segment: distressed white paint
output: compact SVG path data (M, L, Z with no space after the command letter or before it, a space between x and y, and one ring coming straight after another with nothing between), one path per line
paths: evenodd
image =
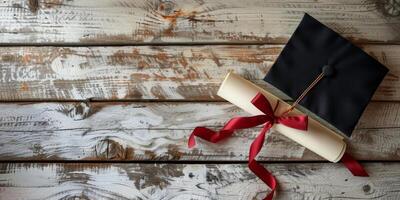
M277 2L260 0L243 1L239 0L221 1L205 0L199 1L189 0L156 1L128 0L81 0L77 1L59 0L39 0L39 5L37 9L32 9L26 1L22 0L0 1L0 42L5 43L106 43L156 43L179 42L269 42L284 42L292 33L299 22L304 12L309 13L335 30L355 41L386 42L399 42L399 25L400 19L389 10L391 1L336 0L332 1L315 1L309 0L301 1L285 0Z
M97 199L101 198L124 199L212 199L262 199L268 190L266 186L250 172L245 164L197 165L175 164L166 165L162 164L77 164L2 164L0 172L0 194L3 199L44 199L81 198ZM279 188L275 199L328 199L332 198L347 199L398 199L400 196L398 183L400 179L399 164L395 163L382 164L374 163L365 164L366 168L370 173L371 177L353 177L341 164L292 164L267 164L266 167L277 177ZM154 175L145 173L149 170L153 171Z
M72 100L79 100L91 98L112 100L121 99L128 99L139 100L143 99L156 100L221 100L216 94L220 83L229 71L233 71L262 86L274 91L262 80L281 50L282 45L244 46L224 46L171 46L153 47L149 46L129 47L10 47L0 48L0 100L24 100L28 99L43 100L49 99ZM400 53L397 45L366 45L364 49L388 67L390 71L374 96L374 100L399 100Z
M187 138L195 126L205 126L216 129L220 128L224 123L234 116L246 116L245 112L227 103L80 103L34 103L32 104L0 104L0 158L4 160L9 159L53 159L66 160L89 159L144 160L151 159L176 160L246 160L249 146L259 132L258 128L238 132L231 138L218 144L213 144L197 139L198 145L194 150L187 149ZM400 122L397 117L400 107L398 103L372 103L368 107L352 137L349 142L350 150L357 158L369 160L374 159L386 160L391 159L396 160L400 158L397 133ZM260 155L259 160L321 160L317 156L279 134L272 133L267 136L267 141ZM133 149L132 155L124 155L129 153L129 149Z

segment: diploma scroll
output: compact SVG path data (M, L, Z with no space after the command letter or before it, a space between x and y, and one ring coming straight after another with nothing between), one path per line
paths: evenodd
M309 116L308 125L308 131L303 131L294 129L281 124L275 124L271 129L282 134L331 162L338 162L342 157L346 148L346 144L341 136L340 136L331 130L310 117ZM262 93L274 107L277 101L280 100L280 103L274 114L278 115L286 111L291 106L268 92L247 80L233 73L229 73L219 88L218 95L228 101L253 115L262 115L263 113L254 106L251 102L258 92ZM291 114L296 115L303 114L299 110L295 109L289 113Z

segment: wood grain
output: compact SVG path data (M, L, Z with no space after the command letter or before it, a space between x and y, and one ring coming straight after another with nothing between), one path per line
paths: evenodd
M0 1L0 43L15 44L129 44L145 43L147 44L176 42L181 43L189 42L193 43L216 42L272 42L279 43L286 42L298 24L305 11L309 13L336 31L355 42L366 42L396 43L400 41L400 28L399 5L392 1L366 0L326 0L320 1L308 0L300 1L286 0L276 1L254 0L249 1L235 0L226 1L203 0L173 0L169 1L149 0L48 0L14 0L14 1Z
M43 103L21 104L0 104L0 160L97 160L158 160L233 161L247 161L248 148L260 130L256 128L238 132L231 138L216 145L197 139L199 145L191 150L187 148L187 138L195 126L206 126L217 129L222 127L225 122L232 117L246 114L238 108L228 103L173 103ZM398 134L400 130L400 121L398 117L400 112L400 102L375 102L370 104L361 119L349 143L349 151L357 158L363 160L400 160L400 146L398 142ZM277 133L268 135L266 144L259 157L260 160L283 160L287 161L302 160L323 160L323 159L287 138Z
M0 196L5 199L166 199L262 199L268 191L267 187L249 171L246 164L216 164L198 165L176 164L83 164L79 163L67 164L10 164L2 163L0 167ZM400 198L400 163L365 163L366 170L370 172L371 177L353 177L341 164L319 163L299 164L291 163L289 164L268 164L267 166L276 177L279 183L279 188L275 199L283 200L290 199L383 199L392 200Z
M233 71L258 84L265 88L269 88L262 79L265 75L281 51L282 45L251 45L237 46L233 45L219 46L159 46L95 47L6 47L0 48L0 100L6 101L35 100L84 100L88 99L107 100L153 100L218 101L222 100L215 94L221 82L229 71ZM364 50L375 57L390 69L390 71L374 96L374 100L395 101L400 100L400 49L398 45L363 45Z
M262 199L268 190L265 185L250 172L246 165L248 149L252 140L257 136L259 128L238 132L231 138L217 145L198 140L198 146L192 150L186 147L187 138L194 127L202 125L217 129L233 116L247 114L219 98L216 93L222 79L230 71L234 71L255 83L272 91L262 80L299 22L304 12L309 13L362 48L391 70L378 89L348 143L348 151L358 159L369 161L363 164L372 177L367 178L353 177L341 164L327 163L301 163L305 161L324 161L320 157L276 132L269 134L265 146L257 159L261 161L285 161L265 164L279 180L278 199L400 199L400 147L399 143L400 121L400 5L394 1L364 0L304 0L300 1L240 0L219 1L203 0L15 0L0 2L0 103L0 145L0 199L247 199ZM81 102L36 103L31 101L73 101ZM113 101L143 101L139 102L117 102ZM184 164L194 161L200 164Z

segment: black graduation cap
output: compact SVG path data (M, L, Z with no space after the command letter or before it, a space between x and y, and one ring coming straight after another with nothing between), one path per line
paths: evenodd
M303 92L318 76L324 70L325 76L306 95L299 103L299 104L313 113L346 135L350 137L353 130L361 115L374 93L380 83L388 71L387 68L363 51L338 34L309 15L305 14L299 25L264 79L266 81L293 99L297 99Z

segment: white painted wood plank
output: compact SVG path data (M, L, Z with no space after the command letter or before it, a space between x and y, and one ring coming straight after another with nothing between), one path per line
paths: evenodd
M195 126L205 126L218 129L233 116L246 115L243 111L228 103L71 103L49 103L15 104L0 104L0 160L204 160L212 161L229 160L247 160L248 148L260 130L256 128L238 132L231 138L216 145L198 139L198 147L191 150L187 148L187 138ZM352 137L349 141L349 151L357 158L363 160L400 160L399 129L400 119L397 117L400 111L400 103L390 102L376 102L369 105ZM260 154L259 160L324 160L316 155L278 133L271 133L268 137L264 148Z
M2 163L0 167L0 197L6 199L68 199L72 198L85 199L196 199L262 199L268 190L264 184L249 171L246 164L209 164L205 165L167 164L84 164L80 163L66 164L10 164ZM341 164L319 163L308 164L294 163L287 163L283 164L267 164L266 166L276 177L279 183L279 187L275 200L298 199L388 199L392 200L400 198L400 168L399 163L367 163L365 166L371 177L353 177Z
M194 42L286 42L298 24L304 12L308 12L319 20L346 37L356 42L379 42L398 43L400 39L400 29L399 6L396 1L354 0L324 0L320 1L306 0L301 1L285 0L277 1L267 0L252 0L248 1L236 0L223 1L205 0L176 0L166 1L150 0L146 1L138 0L15 0L0 2L0 43L11 43L36 44L51 43L55 44L72 43L78 44L87 43L104 44Z
M229 71L233 71L266 88L270 88L262 80L281 51L282 45L217 46L159 46L95 47L6 47L0 48L0 100L12 101L25 100L83 100L91 98L102 100L119 100L123 99L138 100L188 100L192 101L205 100L221 100L216 94L219 86L225 76ZM374 100L395 101L400 100L400 50L399 45L364 45L365 51L374 56L391 70L374 96Z

